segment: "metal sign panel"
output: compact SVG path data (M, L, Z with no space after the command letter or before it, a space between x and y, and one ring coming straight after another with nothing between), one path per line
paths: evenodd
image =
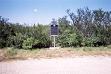
M51 25L51 35L58 35L58 25Z
M50 27L51 27L51 35L58 35L58 26L56 22L56 21L53 20Z

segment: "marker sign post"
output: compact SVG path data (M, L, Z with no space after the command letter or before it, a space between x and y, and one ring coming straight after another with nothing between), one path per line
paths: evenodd
M50 29L50 33L51 37L53 37L54 48L55 46L56 48L56 40L55 42L56 38L55 40L56 36L58 36L58 27L57 22L53 19L52 23L51 21Z

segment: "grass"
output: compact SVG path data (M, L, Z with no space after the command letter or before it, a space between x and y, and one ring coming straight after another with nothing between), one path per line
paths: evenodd
M106 47L83 47L71 48L67 48L53 49L53 50L46 48L48 49L40 49L28 50L20 49L8 48L0 49L0 61L7 60L20 59L24 60L22 59L37 58L48 58L63 57L68 57L83 56L91 56L89 55L94 56L99 56L97 55L104 56L111 56L111 50L110 46Z

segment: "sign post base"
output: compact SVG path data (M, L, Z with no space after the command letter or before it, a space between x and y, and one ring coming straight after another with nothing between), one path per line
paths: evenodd
M60 49L60 47L52 47L48 48L53 50L56 49Z

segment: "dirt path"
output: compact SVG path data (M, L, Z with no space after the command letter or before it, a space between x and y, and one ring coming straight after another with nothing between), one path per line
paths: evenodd
M41 59L37 60L39 59L32 60L16 61L4 62L0 62L0 74L111 74L111 57L106 57L100 56L96 57L88 56L84 56L86 57L82 57L68 58L63 58L47 59Z

